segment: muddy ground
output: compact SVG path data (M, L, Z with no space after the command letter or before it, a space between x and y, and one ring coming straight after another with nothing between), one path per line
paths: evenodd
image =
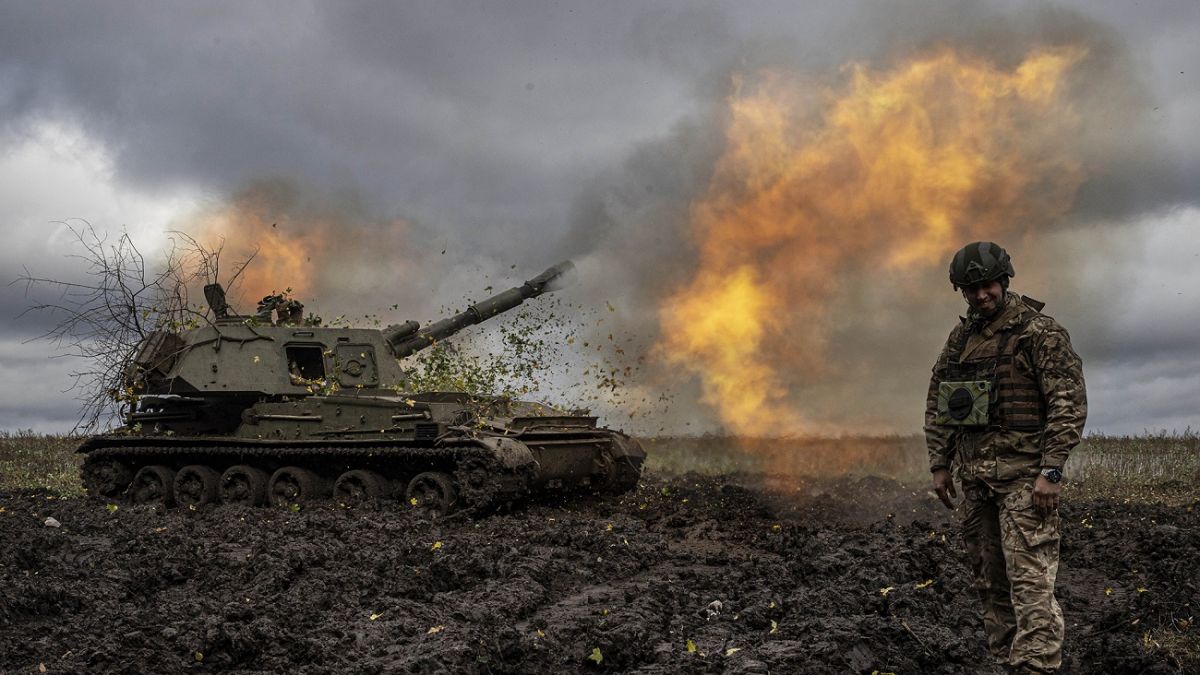
M165 511L29 493L0 495L0 672L174 673L187 671L344 673L439 672L567 673L592 671L786 673L862 672L927 673L998 672L987 657L954 518L922 491L875 479L806 486L782 498L745 477L648 477L638 491L621 499L528 504L485 518L425 522L400 503L354 512L327 505L293 511L229 508ZM1176 639L1195 646L1195 627L1186 623L1200 605L1200 515L1190 506L1153 506L1093 501L1065 505L1066 532L1059 592L1068 627L1068 672L1195 673L1163 646Z

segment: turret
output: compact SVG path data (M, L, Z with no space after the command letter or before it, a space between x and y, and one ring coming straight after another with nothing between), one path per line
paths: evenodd
M264 396L304 397L335 387L347 390L393 390L406 385L407 376L397 361L462 330L561 286L560 279L574 267L570 261L564 261L517 287L496 294L455 315L422 328L415 320L377 330L318 326L302 320L303 306L278 294L265 297L254 316L236 314L218 283L203 288L214 317L212 323L178 332L154 331L137 346L125 371L125 387L138 395L237 398L250 403Z
M415 320L391 326L384 330L384 337L390 343L397 358L403 358L457 333L467 327L519 306L526 300L561 287L560 280L575 267L568 259L556 265L521 285L499 293L471 306L459 313L423 328Z

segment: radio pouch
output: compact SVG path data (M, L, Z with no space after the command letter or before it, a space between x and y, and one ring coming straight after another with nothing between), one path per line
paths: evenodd
M989 422L989 413L991 382L984 380L973 381L951 381L941 382L938 389L936 424L944 426L986 426Z

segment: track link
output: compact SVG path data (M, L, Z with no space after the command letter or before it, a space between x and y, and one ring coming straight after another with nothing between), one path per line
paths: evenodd
M410 464L432 464L450 467L450 473L465 489L461 495L469 508L483 508L522 496L528 491L529 471L506 471L489 450L472 445L464 444L435 447L413 447L382 444L347 446L321 445L274 446L203 444L188 443L175 445L115 445L88 450L81 472L84 486L104 486L111 478L113 461L131 468L156 463L172 464L189 457L202 457L212 464L266 460L278 464L316 460L322 463L335 463L345 460L364 460L400 467Z

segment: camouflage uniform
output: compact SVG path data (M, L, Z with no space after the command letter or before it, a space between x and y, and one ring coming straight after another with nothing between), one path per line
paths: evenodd
M1063 326L1039 312L1041 304L1009 292L1003 309L990 321L971 314L954 328L933 369L927 404L925 429L931 470L954 468L964 494L963 534L982 603L985 629L992 654L1002 663L1052 671L1060 666L1065 622L1053 593L1059 557L1060 520L1057 512L1043 517L1033 507L1032 490L1041 468L1063 468L1069 453L1080 441L1086 416L1086 395L1081 363ZM954 380L964 366L980 367L975 373L989 373L996 400L992 401L989 427L957 427L936 425L939 383Z

